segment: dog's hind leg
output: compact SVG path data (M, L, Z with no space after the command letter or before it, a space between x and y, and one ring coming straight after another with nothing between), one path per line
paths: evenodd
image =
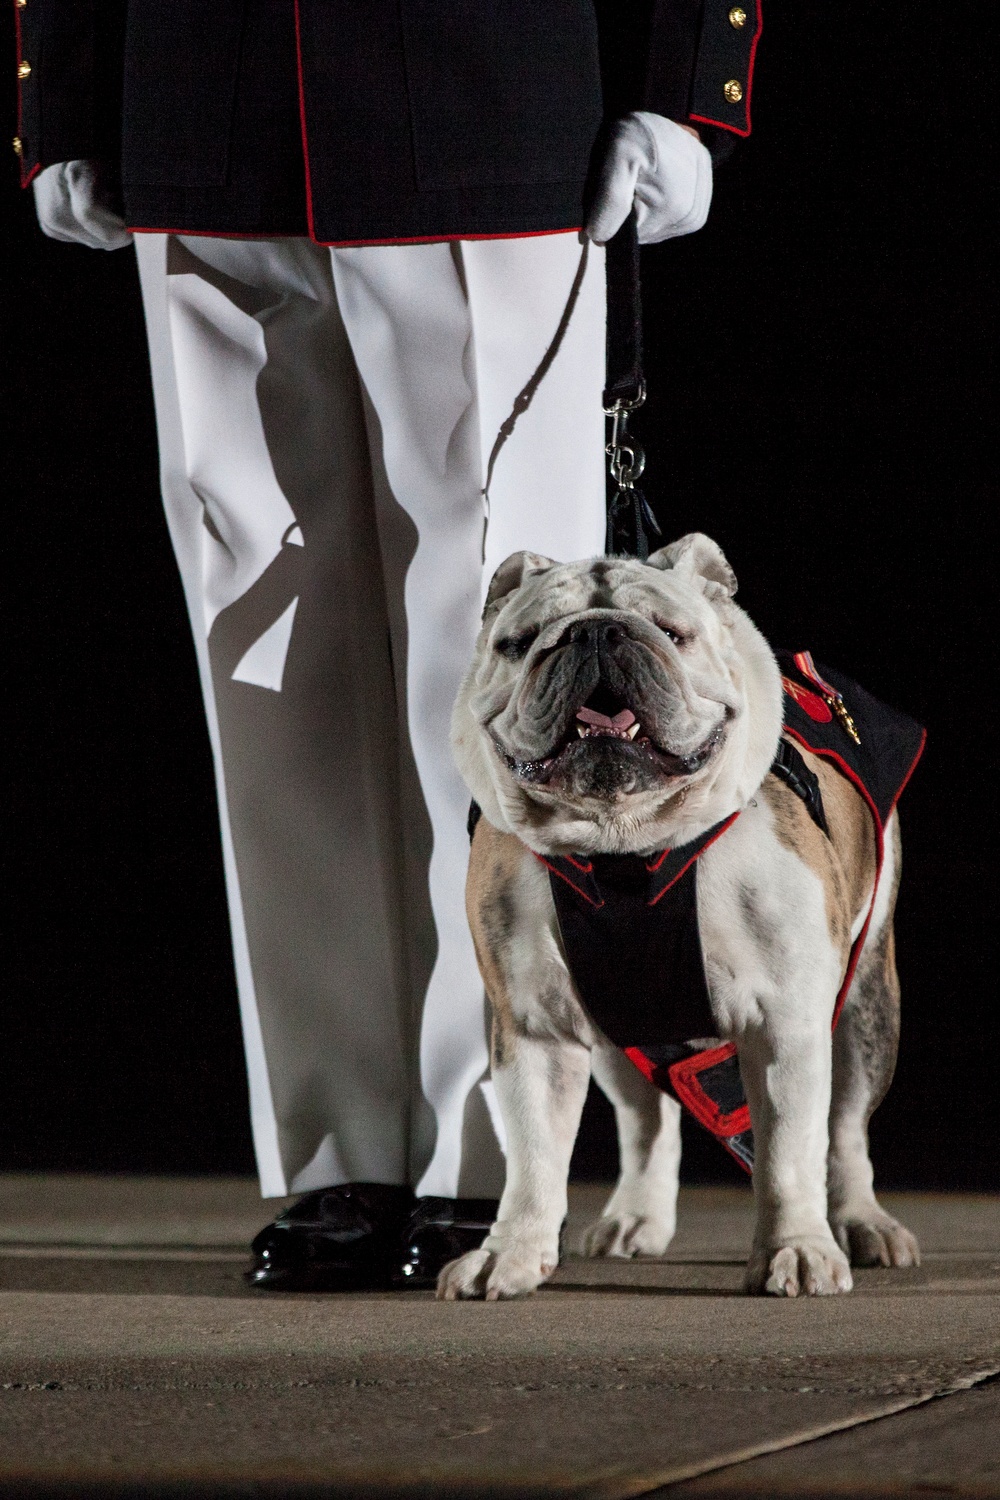
M828 1169L828 1215L834 1235L854 1265L910 1266L919 1263L919 1249L914 1235L880 1207L873 1190L873 1171L868 1148L868 1125L871 1115L886 1094L894 1072L899 1035L900 993L895 961L892 919L900 867L899 820L894 817L886 831L885 861L871 926L833 1040L833 1072Z
M674 1235L681 1145L679 1103L647 1081L618 1048L604 1041L595 1044L592 1056L593 1076L615 1109L620 1155L620 1179L599 1218L585 1230L581 1240L581 1251L588 1256L630 1257L641 1254L662 1256Z

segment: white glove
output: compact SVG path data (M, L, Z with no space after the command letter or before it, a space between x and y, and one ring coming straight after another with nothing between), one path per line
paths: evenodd
M690 131L661 115L638 111L615 123L586 232L597 243L606 243L624 223L634 205L637 213L638 239L641 244L656 243L700 229L706 221L712 196L712 163L708 150Z
M101 163L85 159L59 163L46 168L34 179L33 186L38 221L44 235L59 241L108 250L123 248L133 242L122 218L109 206L109 195L102 183Z

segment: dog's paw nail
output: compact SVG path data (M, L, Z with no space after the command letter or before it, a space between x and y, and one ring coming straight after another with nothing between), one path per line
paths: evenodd
M479 1299L492 1302L530 1294L556 1267L556 1261L528 1245L514 1243L508 1248L495 1251L479 1250L470 1252L445 1266L438 1277L437 1295L440 1300Z
M874 1204L871 1209L840 1220L834 1226L836 1238L848 1255L853 1266L860 1267L882 1266L888 1268L920 1266L920 1252L917 1240L908 1229L879 1208Z
M664 1254L673 1236L673 1225L662 1218L625 1212L604 1214L584 1232L581 1241L582 1254L589 1257L631 1258L638 1255L659 1256Z
M788 1297L833 1295L850 1291L853 1285L847 1258L832 1240L824 1241L818 1238L812 1240L804 1239L754 1257L748 1268L747 1287L748 1291L761 1291L768 1295Z
M481 1297L483 1284L489 1272L493 1258L490 1253L480 1249L469 1253L447 1264L439 1274L436 1292L438 1300L457 1300Z

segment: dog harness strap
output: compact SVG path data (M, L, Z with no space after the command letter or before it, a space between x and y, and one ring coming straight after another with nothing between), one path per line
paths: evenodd
M818 778L808 767L801 754L789 740L781 737L775 758L769 772L785 783L793 793L803 801L812 819L826 836L830 837L823 804L822 794Z

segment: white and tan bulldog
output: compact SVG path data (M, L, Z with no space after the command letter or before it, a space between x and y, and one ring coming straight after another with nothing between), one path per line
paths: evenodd
M613 557L564 565L526 552L509 557L493 578L473 663L454 708L453 745L459 768L483 814L474 835L467 891L468 914L492 1011L492 1077L507 1133L507 1179L496 1222L481 1248L444 1267L437 1290L441 1299L513 1297L533 1291L557 1266L571 1153L591 1073L615 1106L622 1174L601 1216L583 1236L589 1256L662 1255L674 1233L680 1150L679 1105L645 1079L588 1018L568 970L543 855L648 854L686 844L737 810L741 815L698 861L698 924L714 1034L734 1044L754 1127L756 1228L746 1278L747 1290L782 1295L844 1293L852 1288L851 1264L911 1265L918 1261L917 1241L875 1200L867 1123L891 1081L898 1039L899 997L891 927L901 854L896 813L886 823L884 863L875 898L876 834L861 795L827 760L804 753L821 786L829 837L817 827L800 798L769 772L782 730L782 676L768 643L733 599L737 581L718 545L694 533L640 561ZM851 949L871 911L870 923L837 1029L830 1028Z

